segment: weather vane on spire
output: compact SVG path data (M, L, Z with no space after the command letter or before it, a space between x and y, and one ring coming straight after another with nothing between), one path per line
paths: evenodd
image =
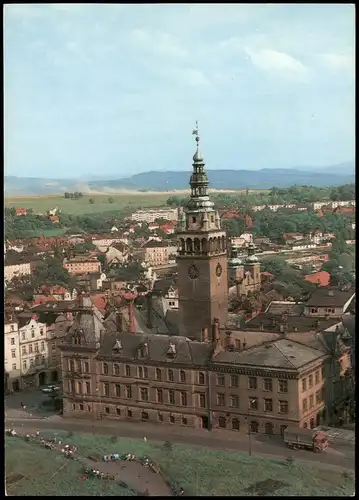
M199 146L200 137L199 136L199 130L198 121L196 121L196 127L191 134L196 136L195 139L197 143L197 150Z

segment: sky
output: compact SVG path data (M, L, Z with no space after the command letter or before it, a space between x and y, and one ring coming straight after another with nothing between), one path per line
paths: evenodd
M208 169L249 169L307 167L322 167L352 160L354 156L354 7L350 4L142 4L14 4L5 6L4 16L5 104L5 175L62 178L119 178L150 170L190 170L195 146L192 134L197 119L199 123L202 150Z

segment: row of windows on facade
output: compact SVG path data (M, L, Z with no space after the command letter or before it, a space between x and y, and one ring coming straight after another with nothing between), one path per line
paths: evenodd
M113 396L118 397L122 397L126 399L132 399L133 395L132 386L128 385L123 387L124 391L121 389L121 384L114 384L113 386L108 383L103 384L103 390L101 394L97 389L96 391L99 396L109 397ZM91 385L89 381L84 384L78 380L76 387L74 380L69 380L69 387L71 392L76 392L80 394L84 394L91 395ZM165 391L161 389L156 389L156 400L159 404L164 402L164 393L167 392L168 396L167 400L169 404L175 404L175 391L171 390ZM149 401L149 388L140 388L140 397L141 401ZM180 390L180 400L182 406L187 406L188 402L188 396L186 392ZM205 408L206 404L205 396L203 393L200 397L200 406ZM111 386L114 389L111 391Z
M233 388L239 387L239 375L229 375L229 386ZM284 393L288 391L288 381L278 379L278 392ZM147 379L148 377L148 368L140 366L137 369L137 377ZM258 389L258 382L257 377L248 377L248 388L254 390ZM263 379L263 389L267 391L273 391L273 379L265 378L267 379ZM217 378L216 382L217 386L226 386L226 376L223 374L217 374ZM120 376L120 364L114 364L112 368L112 374L116 376ZM198 385L205 385L205 374L202 372L198 372ZM156 380L163 381L163 370L159 368L156 368L155 377L156 375ZM170 369L167 369L167 381L174 382L174 370ZM179 382L186 383L186 373L184 370L180 370L179 375ZM125 365L125 376L129 377L134 376L130 365ZM107 363L103 363L103 375L110 375L109 364ZM76 368L78 372L82 371L81 361L76 359ZM89 374L89 363L84 361L84 372ZM74 360L69 360L69 367L72 372L75 368ZM309 378L309 387L313 386L312 379L312 374ZM319 370L316 374L316 383L319 383ZM303 388L306 383L306 379L303 379Z
M133 393L131 385L124 385L124 391L121 390L121 385L105 383L103 386L102 396L107 397L115 396L116 397L123 397L127 399L132 399ZM164 402L164 393L167 393L167 397L166 401L170 404L176 404L175 391L173 390L164 391L163 389L156 389L156 400L159 404ZM85 390L85 394L91 395L91 386L90 382L85 382L84 388L82 382L77 382L77 388L75 385L75 380L70 380L70 391L82 394L83 392L83 387ZM252 410L259 410L259 398L251 397L248 401L248 407ZM149 388L140 388L140 401L149 402ZM278 413L288 413L288 401L278 401ZM239 408L239 397L236 395L231 395L229 398L230 407L235 408ZM226 406L226 399L225 394L218 393L216 399L217 406ZM265 398L264 401L264 411L273 412L273 400ZM183 406L187 406L188 402L188 394L184 391L180 391L180 404ZM199 402L199 407L206 408L206 394L198 394Z
M21 332L21 340L24 341L26 340L26 332ZM35 331L33 328L30 330L31 336L31 338L35 338ZM15 345L15 339L13 336L11 339L11 345ZM44 336L44 329L42 328L40 328L40 335ZM15 326L11 325L11 331L14 331L14 327Z
M324 312L330 314L330 313L334 314L335 312L335 308L324 308ZM319 312L319 309L317 308L311 308L311 313L313 313L314 314Z
M288 380L283 380L279 379L277 382L277 386L278 392L283 393L288 392ZM265 391L273 391L273 379L269 378L264 378L262 382L263 382L262 387ZM258 377L248 377L248 389L254 390L258 389ZM229 379L229 385L234 388L239 386L239 377L236 375L231 375ZM225 375L221 374L217 374L217 386L225 386Z
M260 410L259 402L259 398L255 397L249 397L248 400L248 410ZM287 400L278 400L278 413L284 414L288 412L289 405ZM266 412L273 412L273 400L268 398L263 398L263 410ZM217 393L216 400L217 406L225 407L227 402L225 394L221 393ZM239 408L239 397L236 395L230 395L229 398L229 406L233 408Z
M33 352L37 353L45 351L45 342L41 340L41 343L30 344L27 346L22 346L21 351L22 355L32 354ZM54 341L52 345L53 350L56 346L56 344ZM12 350L12 352L17 352L14 350Z
M35 365L40 365L45 363L45 356L37 356L34 358L32 358L28 360L23 360L23 369L27 369L29 367L27 366L31 367ZM29 361L29 365L28 364ZM16 369L15 367L14 369Z
M138 375L139 378L146 379L148 378L148 368L140 366L136 367L132 367L129 365L125 365L125 376L129 377ZM69 359L69 368L71 372L75 370L80 373L82 372L82 365L80 360L75 360ZM120 364L114 364L112 368L112 375L119 376L121 375L120 370ZM175 371L171 369L167 369L167 381L174 382L175 378L174 373ZM185 370L180 370L179 375L179 382L185 383L187 378ZM163 377L163 370L159 368L156 368L156 379L161 381ZM199 373L198 382L201 386L205 384L205 373ZM90 373L90 367L89 362L85 361L83 364L83 373ZM108 363L103 363L103 375L110 375ZM137 373L135 374L131 368L137 368Z
M303 413L314 407L314 394L311 394L307 400L307 398L303 399L302 404ZM321 390L316 392L315 395L315 404L317 405L321 403L324 399L324 388ZM309 400L309 409L308 407L308 399Z
M229 420L222 416L218 417L218 427L223 428L227 428L229 427L233 430L240 431L240 422L238 418L233 418ZM274 434L274 424L270 422L264 423L264 430L266 434ZM249 425L252 433L258 433L260 425L256 420L251 420ZM76 411L77 409L81 411L85 411L85 406L83 403L77 404L72 404L72 409ZM149 414L145 411L141 411L141 420L145 421L149 420ZM129 418L133 418L133 413L131 409L126 409L124 413ZM159 422L164 422L164 417L162 413L157 413L157 418ZM173 424L177 421L174 415L169 415L169 422ZM105 414L110 415L111 413L111 408L107 406L103 408ZM187 425L188 422L186 417L181 416L181 425ZM123 413L119 407L116 407L116 415L120 417ZM282 435L287 426L283 425L279 428ZM91 411L92 409L90 405L87 405L87 411Z
M86 406L82 403L78 404L72 404L72 409L76 411L77 410L84 411ZM141 420L145 421L149 420L149 416L148 412L142 411L141 414ZM125 411L125 415L129 418L133 418L133 413L131 409L127 408ZM169 422L173 424L177 421L174 415L169 415ZM182 425L187 425L188 421L186 417L181 416L181 421ZM104 413L108 415L112 414L111 413L111 408L107 406L104 409ZM163 422L164 418L163 414L159 413L157 415L158 421ZM121 408L116 407L116 412L117 416L121 416L122 414ZM92 409L90 405L87 405L87 411L91 411Z
M23 363L23 369L26 370L28 366L27 361L29 361L29 366L31 367L35 365L40 365L45 363L45 356L41 356L41 359L39 356L35 358L31 358L30 360L24 360ZM56 364L56 355L53 355L51 359L52 364ZM18 364L14 363L12 365L12 370L15 371L17 370L17 365ZM17 356L12 356L15 357Z
M313 387L313 376L312 374L308 376L308 380L307 378L303 378L302 381L302 391L305 392L309 387L309 389ZM316 385L320 383L322 378L323 381L324 379L324 367L322 367L321 372L318 369L315 373L315 383Z

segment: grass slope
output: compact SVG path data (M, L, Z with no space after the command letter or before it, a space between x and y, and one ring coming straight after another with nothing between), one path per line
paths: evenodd
M129 194L97 195L85 195L80 199L76 200L66 199L62 196L45 196L13 197L5 198L5 207L17 207L31 208L36 212L43 213L58 206L64 213L79 215L93 213L100 213L104 212L122 210L126 207L130 207L134 209L164 205L166 201L171 195L171 193L133 193ZM109 196L113 198L114 201L111 205L108 201ZM94 198L95 204L89 204L90 198Z
M332 469L326 470L297 463L289 465L283 460L272 460L255 456L250 457L246 454L178 445L172 445L172 449L165 447L163 443L146 442L120 438L116 440L106 437L86 435L75 435L66 439L69 443L77 445L80 455L87 456L91 454L126 453L132 452L139 456L147 455L160 464L166 477L179 486L183 487L186 493L194 495L257 496L269 495L278 496L348 496L353 494L355 487L354 478L345 478L343 474ZM92 491L88 483L77 480L79 473L74 470L75 465L72 461L51 480L51 476L65 459L54 453L14 438L7 438L5 444L7 477L12 472L26 474L26 470L31 471L36 463L38 467L37 472L28 478L21 481L14 487L8 486L9 493L14 495L48 495L65 496L70 494L95 496L103 494L106 487L106 496L121 495L119 487L91 482ZM47 432L48 437L54 433Z

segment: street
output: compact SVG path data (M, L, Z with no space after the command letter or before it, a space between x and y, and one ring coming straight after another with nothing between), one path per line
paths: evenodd
M119 422L111 420L96 421L94 424L92 420L65 419L51 411L46 411L41 408L41 403L49 399L48 395L42 393L40 389L24 391L5 397L6 427L15 427L20 426L28 430L40 429L62 430L80 433L93 433L140 439L146 436L148 440L161 441L170 441L174 443L195 445L209 448L235 451L248 452L249 448L249 438L247 434L230 432L225 430L215 429L210 432L203 429L194 429L161 424L156 424L141 422ZM271 436L260 434L251 434L251 441L252 454L275 458L292 456L297 460L313 463L327 467L332 466L350 469L354 469L355 455L355 446L342 443L333 442L326 452L317 454L304 450L294 451L287 448L280 436ZM22 409L21 403L27 406L26 412Z
M35 429L44 430L48 429L70 431L81 434L90 434L94 432L98 435L110 435L114 436L141 439L146 436L147 440L160 441L170 441L174 443L192 445L223 450L248 452L248 435L236 434L225 431L208 431L200 429L174 428L174 427L139 422L135 423L107 421L95 422L95 427L90 420L68 420L58 416L44 418L8 417L6 419L6 427L21 427L25 430L34 431ZM314 464L327 469L331 467L354 470L355 452L354 446L336 446L329 448L326 452L317 454L310 451L293 451L286 448L280 438L260 435L256 436L252 435L251 440L252 455L259 455L269 458L276 458L292 456L296 460Z

